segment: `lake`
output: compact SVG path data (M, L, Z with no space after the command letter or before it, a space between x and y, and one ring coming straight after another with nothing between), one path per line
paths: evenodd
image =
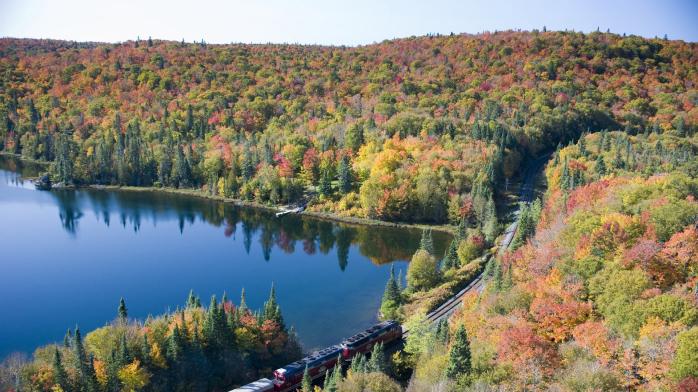
M413 229L348 225L295 215L278 218L268 211L189 196L161 192L82 189L77 190L39 191L21 176L36 176L40 168L0 155L0 359L15 351L30 353L38 346L62 340L66 330L78 324L83 332L102 326L114 319L120 297L125 297L130 317L140 319L182 307L191 289L207 304L214 293L219 298L225 291L237 304L241 290L245 288L247 304L253 309L261 308L274 282L286 324L294 326L306 350L332 345L376 322L382 294L392 264L404 273L409 259L418 246L421 232ZM446 233L433 232L436 254L442 254L450 238Z

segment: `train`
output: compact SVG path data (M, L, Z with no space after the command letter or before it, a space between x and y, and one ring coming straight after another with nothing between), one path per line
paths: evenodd
M300 386L306 367L308 368L309 377L313 380L323 377L327 370L332 369L339 361L351 361L355 355L367 353L371 351L375 345L380 343L389 344L398 340L402 339L402 326L396 321L391 320L379 323L355 335L344 340L340 343L315 352L299 360L273 371L273 379L264 378L230 391L231 392L285 392L292 391Z

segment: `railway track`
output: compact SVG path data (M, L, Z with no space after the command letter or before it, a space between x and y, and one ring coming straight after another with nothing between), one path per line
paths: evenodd
M427 319L430 323L434 324L445 318L448 319L458 308L462 306L462 299L464 295L473 290L477 290L480 294L484 286L484 278L482 273L481 273L464 288L446 301L437 308L427 314ZM519 194L519 201L529 203L533 201L535 185L535 181L538 174L549 157L549 153L534 160L527 166L523 175L523 182ZM489 255L483 256L481 261L485 263L489 262L492 257L499 257L508 249L515 236L518 226L518 219L521 209L517 209L513 215L513 221L507 228L502 239L498 245L496 256ZM409 336L409 330L403 326L403 340Z

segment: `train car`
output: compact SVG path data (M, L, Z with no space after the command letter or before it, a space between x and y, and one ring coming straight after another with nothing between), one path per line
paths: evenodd
M270 392L274 391L275 386L273 382L265 377L261 379L253 382L230 391L228 392Z
M342 355L345 360L349 360L359 353L368 353L377 343L390 343L402 337L402 327L397 321L385 321L374 326L364 331L345 340L340 344L343 348Z
M301 384L304 371L307 366L310 378L313 380L324 376L326 371L333 368L337 363L342 353L343 347L339 345L334 345L313 353L303 358L284 367L274 371L274 391L279 392L291 391L296 388Z

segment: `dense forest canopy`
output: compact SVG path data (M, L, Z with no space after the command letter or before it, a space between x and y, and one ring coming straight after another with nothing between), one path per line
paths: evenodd
M345 215L383 219L443 223L472 203L474 218L484 223L493 212L487 205L499 182L517 173L521 159L577 138L582 132L621 128L631 134L651 128L678 133L693 133L698 119L696 82L697 46L693 43L599 33L512 31L467 35L413 37L357 47L285 45L218 45L150 40L111 44L6 38L0 41L0 149L27 157L54 162L54 178L63 182L194 187L222 196L275 204L293 202L311 194L316 196L313 208Z

